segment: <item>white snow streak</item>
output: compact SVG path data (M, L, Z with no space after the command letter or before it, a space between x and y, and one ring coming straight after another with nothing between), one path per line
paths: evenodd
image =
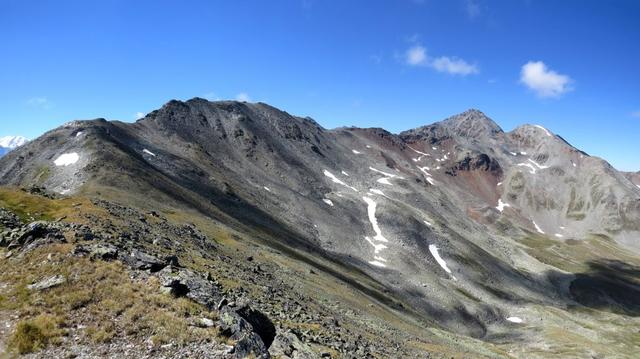
M434 244L430 244L428 248L432 255L436 260L439 265L448 273L450 274L452 273L450 269L448 268L447 264L444 259L440 256L439 251L439 249ZM452 277L455 279L454 275Z
M372 261L369 261L370 264L378 267L382 267L383 268L387 266L385 264L378 261L374 261L376 260Z
M77 132L75 137L79 137L80 136L83 134L83 131L78 131L80 132Z
M79 156L78 154L74 152L75 153L67 153L60 155L55 161L54 159L54 164L57 166L66 166L74 164L79 160Z
M366 202L368 206L367 211L369 220L372 225L373 229L376 234L372 239L382 242L389 242L382 234L381 230L378 225L377 219L375 215L377 203L368 197L362 197L365 202Z
M344 171L341 171L342 174L346 176L349 176L349 174L343 170Z
M323 202L324 202L329 205L333 207L334 206L333 202L329 199L325 198L323 198Z
M143 149L143 153L145 153L154 157L157 157L155 156L157 155L152 152L146 149Z
M501 186L503 183L504 182L499 182L498 181L497 186Z
M531 159L528 159L528 161L535 165L539 169L546 169L550 167L548 166L544 166L539 164Z
M271 191L268 187L264 186L263 187L266 191L271 192Z
M533 222L535 228L538 233L545 234L545 232L537 225L535 221L532 221L532 224Z
M370 145L366 145L366 148L371 148L371 146Z
M362 153L354 149L352 149L352 152L355 154L359 154Z
M385 195L381 190L375 189L370 189L370 192L380 195L385 196Z
M429 222L425 220L426 221L423 221L427 226L432 227L433 226L432 223Z
M374 248L374 253L377 254L382 250L388 248L386 245L382 244L376 244L376 243L372 241L370 237L365 237L365 238Z
M419 151L415 149L410 146L408 146L410 149L419 154L425 156L431 156L430 154Z
M528 163L520 163L516 165L530 168L530 172L531 174L535 174L536 172L536 168L532 165Z
M388 178L386 177L382 178L381 178L377 180L377 182L388 185L392 185L392 183L390 183Z
M346 184L346 183L337 178L337 177L327 170L324 170L324 174L325 176L330 178L333 182L344 186L349 188L356 192L358 192L359 191L355 188Z
M557 233L556 232L555 237L559 238L563 238L564 236L561 234Z
M396 177L400 179L404 179L403 178L396 175L381 171L372 167L369 167L370 170L377 172L384 175L388 177L394 178Z

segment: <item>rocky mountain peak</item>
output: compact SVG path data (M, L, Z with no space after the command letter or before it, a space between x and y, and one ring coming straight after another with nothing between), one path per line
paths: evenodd
M439 123L442 126L446 127L451 132L459 136L479 139L486 136L492 137L504 131L492 120L482 112L476 109L470 109L459 114L450 117Z

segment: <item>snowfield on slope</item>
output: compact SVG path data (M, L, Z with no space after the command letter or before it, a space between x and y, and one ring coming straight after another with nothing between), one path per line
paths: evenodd
M78 153L72 152L74 153L67 153L60 155L55 161L54 159L54 164L57 166L68 166L77 163L80 157L79 157Z
M335 183L342 185L351 189L356 192L358 192L359 191L355 188L346 184L346 183L339 179L334 175L332 173L325 169L324 171L324 175L327 177L328 177Z
M434 244L430 244L428 247L430 252L440 266L444 270L449 274L451 274L453 279L457 280L455 276L452 275L452 271L449 268L445 260L441 257L439 253L439 249Z

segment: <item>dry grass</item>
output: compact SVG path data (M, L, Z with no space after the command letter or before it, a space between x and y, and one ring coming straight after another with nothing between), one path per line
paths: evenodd
M0 313L16 312L20 319L8 343L8 348L17 354L36 351L48 345L62 343L69 329L79 327L80 337L90 343L105 343L119 336L125 336L132 340L150 338L156 344L174 343L180 345L188 343L214 340L218 334L216 328L199 328L191 324L200 318L217 319L216 315L200 305L185 298L175 298L161 292L159 282L153 277L133 281L129 276L129 272L118 262L91 261L86 258L70 256L72 245L59 244L38 248L19 259L0 260L0 282L11 284L5 290L0 301ZM68 281L60 286L41 291L29 291L25 285L55 274L63 274ZM53 253L53 260L47 260L48 253Z

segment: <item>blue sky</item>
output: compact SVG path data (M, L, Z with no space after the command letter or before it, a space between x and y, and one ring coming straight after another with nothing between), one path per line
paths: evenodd
M0 0L0 134L34 137L69 120L101 117L130 121L174 98L185 100L196 96L214 99L247 98L252 101L264 101L296 115L311 116L327 128L348 125L385 128L395 132L431 123L472 107L482 110L508 131L523 123L541 124L591 154L603 157L621 170L640 170L640 1L577 1L389 0L337 1L324 0L222 1L52 1Z

